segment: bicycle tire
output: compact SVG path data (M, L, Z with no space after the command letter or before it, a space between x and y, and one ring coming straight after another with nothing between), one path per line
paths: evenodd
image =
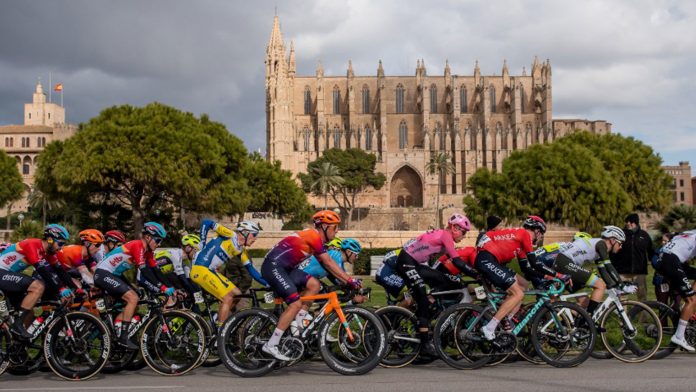
M387 335L387 350L380 364L382 366L388 368L397 368L405 366L413 362L419 357L420 347L420 338L417 337L417 319L412 311L399 306L386 306L374 311L380 318L385 327Z
M277 318L271 313L262 309L253 308L234 313L226 320L218 334L218 354L222 362L229 371L241 377L260 377L274 370L278 361L269 357L261 351L261 347L271 336L277 325Z
M343 375L362 375L372 370L380 364L386 352L386 330L379 316L367 309L355 306L344 306L342 310L346 319L345 323L340 322L336 312L331 313L327 319L323 321L319 328L319 351L325 363L334 371ZM354 340L350 341L345 325L351 325L350 329Z
M662 342L660 347L650 359L653 360L662 359L672 354L678 347L670 341L672 335L676 332L676 328L678 324L679 314L671 307L664 303L657 301L645 301L644 303L652 309L659 318L662 329Z
M0 376L6 371L9 366L10 362L9 355L9 347L11 346L13 338L6 323L2 323L0 326Z
M45 365L45 362L43 352L43 337L40 336L33 340L28 342L22 342L15 339L11 340L12 344L9 350L11 354L10 363L6 370L7 373L20 376L28 375L35 372L41 367ZM19 351L24 351L20 363L15 360L19 359ZM16 359L13 361L12 356Z
M530 329L532 343L540 358L544 360L549 365L560 368L574 367L584 362L590 355L593 349L597 334L594 322L585 309L575 303L561 302L550 303L539 310L532 320ZM573 358L565 358L572 354ZM545 351L548 347L550 352Z
M601 316L599 325L605 330L600 335L603 343L607 349L615 358L628 363L638 363L649 359L660 348L662 340L662 327L659 318L650 307L641 302L629 300L621 301L626 314L634 325L634 335L630 337L626 336L626 331L622 329L622 334L617 338L615 334L617 324L620 328L623 323L616 305L612 303ZM643 325L643 321L647 321L647 326L653 326L652 331L648 334L648 329Z
M436 320L433 337L434 345L441 359L450 366L457 369L476 369L484 366L492 359L488 354L490 350L490 342L485 341L485 338L475 335L483 324L479 322L475 325L471 325L483 311L483 307L473 304L458 304L445 309Z
M44 343L44 356L49 367L56 375L64 379L73 381L86 380L97 374L106 363L109 357L111 346L111 341L107 326L97 317L89 313L76 311L67 313L62 317L56 318L47 328ZM66 318L71 329L66 329Z
M205 343L205 330L188 311L176 310L168 310L159 315L154 317L145 325L141 338L141 352L144 360L150 368L161 375L170 376L177 376L185 374L196 367L199 363L204 351Z
M217 336L214 332L209 322L201 315L192 311L191 314L205 330L206 344L201 361L198 366L207 367L213 367L218 366L221 362L214 347L216 347L217 341Z

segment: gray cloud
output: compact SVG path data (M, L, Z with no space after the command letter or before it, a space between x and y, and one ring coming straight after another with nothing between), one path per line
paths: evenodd
M47 85L48 72L53 72L53 82L63 82L68 119L72 122L85 122L107 106L127 103L139 106L155 100L198 114L207 113L243 139L250 150L265 146L263 61L276 3L286 44L295 41L299 74L313 74L318 60L322 61L327 74L344 75L349 58L357 74L376 75L377 61L382 58L387 75L413 75L416 59L424 57L429 75L441 74L448 58L454 74L470 75L478 58L483 74L500 74L504 58L514 75L529 67L535 55L552 60L554 83L554 114L612 121L615 131L636 137L652 145L669 163L696 158L694 128L688 114L694 106L696 47L696 3L675 1L600 1L564 2L549 0L489 2L469 1L370 1L364 0L275 2L215 1L38 1L4 2L0 22L0 124L21 123L23 104L30 101L37 76Z

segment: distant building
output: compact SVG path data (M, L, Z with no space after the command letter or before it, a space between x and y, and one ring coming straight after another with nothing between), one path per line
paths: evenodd
M76 125L65 124L65 108L57 104L47 101L42 84L38 83L31 102L24 105L24 125L10 125L0 126L0 147L9 155L16 159L19 170L23 177L26 188L24 198L0 210L0 216L5 216L9 213L20 211L26 211L28 207L27 197L33 183L38 154L42 151L47 144L54 140L63 140L73 135L77 129Z
M663 166L664 171L673 178L672 188L673 194L673 203L676 205L692 205L696 195L694 195L693 180L691 174L691 168L688 161L681 161L678 166Z

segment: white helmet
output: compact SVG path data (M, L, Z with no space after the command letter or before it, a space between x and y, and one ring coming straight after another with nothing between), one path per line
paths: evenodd
M625 235L622 229L616 226L605 226L600 234L603 239L608 239L613 238L623 243L626 239Z
M262 229L258 223L251 221L242 221L237 224L236 231L239 232L243 231L247 231L255 236L259 233Z

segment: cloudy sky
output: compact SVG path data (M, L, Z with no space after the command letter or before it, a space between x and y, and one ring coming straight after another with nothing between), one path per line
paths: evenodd
M688 159L696 167L696 126L692 116L696 109L696 1L604 0L563 1L557 0L495 1L433 0L429 1L309 0L304 1L158 0L103 1L99 0L74 0L18 1L0 0L0 125L22 123L24 102L30 102L38 77L47 86L50 72L54 83L63 82L68 122L79 123L97 115L103 108L121 104L143 105L155 100L197 114L206 113L243 139L250 151L265 147L264 76L263 60L276 7L286 45L294 39L299 75L313 74L318 60L322 61L327 75L344 75L349 58L357 75L375 75L378 60L382 58L386 75L414 75L416 59L423 58L429 75L442 73L447 58L454 74L470 75L478 58L483 75L500 74L505 58L512 74L520 74L524 65L529 69L535 55L552 60L555 118L572 117L607 120L613 124L614 131L640 139L660 153L667 165Z

